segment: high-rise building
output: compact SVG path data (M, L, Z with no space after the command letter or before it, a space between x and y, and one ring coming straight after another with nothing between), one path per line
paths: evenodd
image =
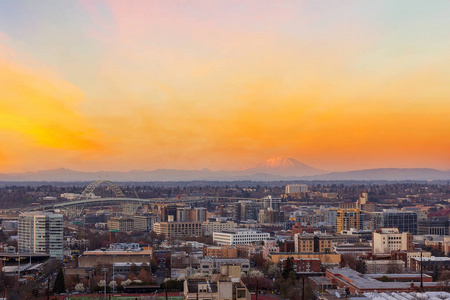
M308 192L308 186L305 184L288 184L290 185L286 185L285 189L285 193L288 194L303 193Z
M279 211L281 207L281 198L271 196L271 195L267 196L262 199L263 204L263 208L268 209L277 210Z
M134 231L139 231L150 232L154 229L153 228L154 223L161 222L162 220L160 215L142 214L144 215L141 215L133 216L134 222Z
M261 204L257 203L253 202L255 201L241 200L243 201L236 202L234 206L234 211L233 218L235 221L250 220L257 220L258 218L258 214Z
M396 209L385 209L381 212L376 212L372 213L372 229L376 230L385 227L393 227L398 228L400 233L404 232L408 232L414 235L417 234L417 212L407 211L400 211Z
M359 209L339 209L335 212L337 212L336 219L336 232L339 233L344 230L349 230L352 228L358 229L363 229L363 220L361 212Z
M49 254L51 258L63 259L63 217L62 215L45 212L27 212L19 215L18 230L18 247L19 253L34 253Z

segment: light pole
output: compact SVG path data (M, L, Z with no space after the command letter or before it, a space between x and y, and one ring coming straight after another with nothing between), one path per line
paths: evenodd
M106 284L107 286L106 279L106 272L110 269L106 268L102 268L102 270L104 273L104 300L108 299L106 297Z
M113 278L112 276L113 284L113 293L115 293L115 283L116 285L115 276L115 267L114 269L115 254L113 257Z
M18 252L18 285L20 285L20 252Z

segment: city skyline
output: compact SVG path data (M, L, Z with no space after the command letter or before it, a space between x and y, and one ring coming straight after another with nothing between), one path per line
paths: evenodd
M398 1L392 2L348 1L344 2L322 1L283 2L279 1L214 2L92 1L59 2L55 1L0 1L0 134L3 146L0 150L0 173L32 171L65 168L83 171L103 171L152 170L162 168L185 169L240 170L274 157L290 157L321 170L338 171L378 168L423 168L450 169L450 122L449 47L450 20L446 15L450 8L449 1Z

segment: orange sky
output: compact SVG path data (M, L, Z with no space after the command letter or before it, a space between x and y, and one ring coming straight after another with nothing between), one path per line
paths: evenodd
M391 3L376 3L353 1L337 6L330 1L279 2L275 1L221 2L79 1L66 6L48 2L43 7L19 1L0 4L0 139L0 172L17 172L64 167L79 170L117 170L169 168L192 169L239 169L273 157L282 156L291 157L317 168L332 171L384 167L428 167L450 170L450 62L449 21L442 12L450 5L444 1L437 1L432 5L416 2L407 8ZM13 18L15 10L21 13Z

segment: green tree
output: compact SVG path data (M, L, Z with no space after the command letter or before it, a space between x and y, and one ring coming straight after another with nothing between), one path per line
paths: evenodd
M61 293L65 293L65 283L64 274L62 268L60 267L57 274L55 281L53 290L54 292L59 294Z
M291 258L288 257L285 262L283 268L284 266L282 273L282 277L285 279L289 278L289 275L291 271L294 271L293 267L293 263L291 259Z

